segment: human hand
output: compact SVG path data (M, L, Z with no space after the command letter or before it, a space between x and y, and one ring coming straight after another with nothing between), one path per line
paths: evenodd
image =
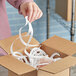
M27 16L28 16L28 20L31 22L32 22L40 18L43 14L41 10L35 2L25 2L21 4L20 9L20 10L24 17Z

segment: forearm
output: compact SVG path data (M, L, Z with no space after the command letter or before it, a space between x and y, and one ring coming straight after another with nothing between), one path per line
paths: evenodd
M30 2L34 0L7 0L11 5L18 9L20 5L24 2Z

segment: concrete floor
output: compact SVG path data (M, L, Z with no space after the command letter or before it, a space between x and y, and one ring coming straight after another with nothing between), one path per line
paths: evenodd
M8 76L8 70L4 68L1 66L0 67L0 76Z
M8 76L8 70L1 66L0 67L0 76ZM72 67L71 74L70 76L76 76L76 67Z

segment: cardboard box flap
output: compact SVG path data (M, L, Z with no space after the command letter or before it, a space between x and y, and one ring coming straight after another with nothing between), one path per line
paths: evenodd
M8 56L4 56L0 57L0 65L4 66L4 67L13 72L17 74L17 75L21 75L27 73L34 71L36 70L32 67L18 60L12 56L10 55L6 55Z
M40 44L45 45L48 47L55 49L64 53L68 55L72 55L76 53L76 43L74 43L68 40L61 38L57 36L54 36L50 38L42 43Z
M74 66L76 65L76 57L69 56L60 60L50 64L39 69L50 73L53 73L54 74L62 71L69 68L69 67Z
M3 40L0 40L0 48L4 49L9 55L10 53L10 47L13 41L17 38L18 38L18 35L14 36L13 36ZM20 39L19 39L15 41L14 45L13 50L17 51L26 47L21 43ZM32 39L30 43L31 44L33 44L36 45L34 44L38 45L40 43L38 41L33 38ZM27 42L29 38L29 36L27 37L23 37L24 41ZM23 33L22 36L26 34L27 33Z

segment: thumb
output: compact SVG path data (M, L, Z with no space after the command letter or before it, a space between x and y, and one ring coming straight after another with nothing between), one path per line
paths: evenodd
M26 15L26 9L22 9L21 11L23 16L25 17Z

